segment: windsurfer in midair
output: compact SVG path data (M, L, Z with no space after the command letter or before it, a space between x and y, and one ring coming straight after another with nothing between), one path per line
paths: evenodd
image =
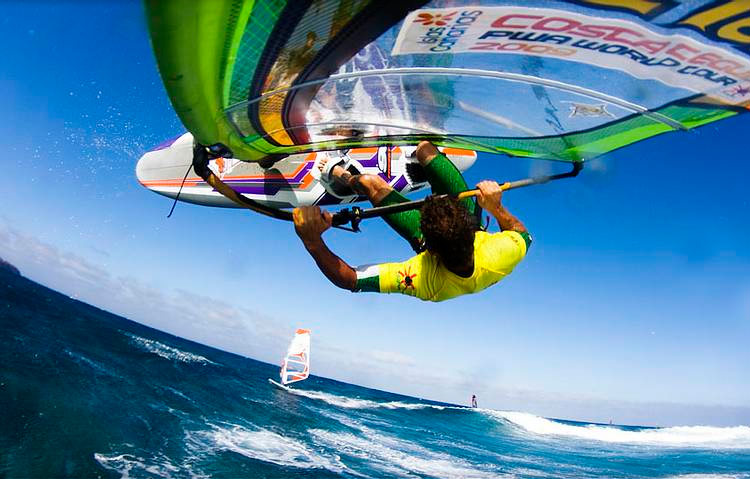
M433 196L428 198L420 211L408 211L384 216L385 221L412 245L417 255L405 261L353 268L329 250L320 235L332 225L332 215L316 206L296 208L293 213L295 229L307 250L327 278L338 287L356 292L400 293L431 301L440 301L480 291L496 283L508 275L525 256L532 239L523 224L502 205L502 189L495 181L482 181L477 186L479 190L476 203L471 199L457 200L450 196ZM458 169L430 142L422 141L416 149L416 158L424 171L435 195L454 195L469 188ZM409 201L379 176L366 174L356 175L337 165L325 169L334 181L366 196L377 207ZM479 230L477 216L478 206L494 215L502 231L492 234Z

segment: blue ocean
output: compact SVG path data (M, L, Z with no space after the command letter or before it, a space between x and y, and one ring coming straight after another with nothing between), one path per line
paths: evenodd
M2 326L0 349L0 477L225 478L655 478L750 478L750 426L716 427L703 426L656 428L592 424L545 418L522 412L476 409L406 397L313 376L288 392L272 386L267 379L278 377L278 367L197 344L151 329L70 298L12 273L0 271L0 319Z

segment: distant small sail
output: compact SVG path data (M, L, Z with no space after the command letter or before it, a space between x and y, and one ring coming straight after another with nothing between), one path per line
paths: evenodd
M298 329L293 338L282 364L280 374L282 384L286 385L309 378L309 372L310 336L310 331L305 329Z

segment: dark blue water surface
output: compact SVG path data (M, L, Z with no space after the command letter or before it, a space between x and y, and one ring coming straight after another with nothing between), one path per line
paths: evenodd
M415 399L311 376L293 392L275 388L266 381L279 375L277 367L200 345L149 328L72 299L14 274L0 271L0 478L43 477L216 477L282 478L297 477L515 478L604 477L637 478L750 478L750 428L744 426L721 428L707 427L641 428L608 426L546 419L525 413L465 408Z

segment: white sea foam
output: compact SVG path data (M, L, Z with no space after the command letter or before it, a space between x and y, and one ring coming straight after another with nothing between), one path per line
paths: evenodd
M626 430L616 427L597 425L574 425L562 423L526 413L503 411L481 410L486 414L509 422L531 433L546 436L564 436L613 443L635 444L682 447L698 447L714 449L750 449L750 426L723 427L701 426L685 426L661 428L634 430Z
M157 341L144 338L131 333L124 333L131 338L133 344L146 351L157 355L166 359L189 363L217 364L204 357L193 353L185 352L173 347L164 344Z
M76 362L80 364L84 364L97 372L108 375L113 375L107 368L97 362L93 360L88 358L82 354L76 353L68 349L65 349L64 352Z
M320 429L312 429L308 431L313 437L316 443L336 450L341 454L364 460L368 466L381 471L389 477L412 477L416 474L434 477L458 477L468 479L482 479L511 477L494 471L482 470L464 460L448 454L433 451L408 441L376 432L371 429L359 426L360 434L345 432L336 432Z
M301 441L283 436L267 429L259 429L251 430L238 425L233 425L228 427L213 426L213 430L199 433L203 438L209 448L214 449L231 451L249 458L279 465L305 469L325 469L335 472L341 472L347 468L339 462L338 456L327 457L305 446Z
M170 392L176 396L181 398L193 404L197 403L191 398L179 390L170 386L162 386L165 390Z
M177 467L164 457L162 457L152 460L147 460L131 454L110 454L110 455L95 453L94 457L97 462L107 469L115 471L120 474L122 479L149 477L158 477L165 478L182 477L201 478L206 476L194 473L189 467Z
M403 409L412 410L430 408L441 410L452 407L417 403L410 403L398 401L392 401L382 402L336 395L319 391L288 388L284 389L290 393L316 400L320 400L335 406L351 409Z
M697 473L693 474L687 474L674 476L670 476L663 479L750 479L750 473L730 474L710 474Z

